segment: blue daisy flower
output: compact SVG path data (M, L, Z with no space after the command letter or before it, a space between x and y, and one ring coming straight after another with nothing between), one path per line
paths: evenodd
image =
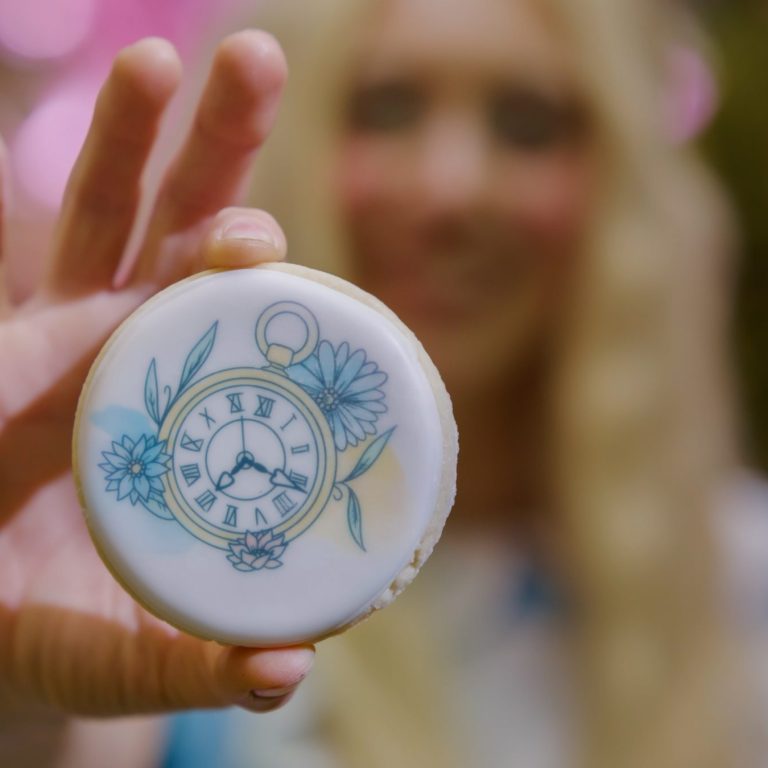
M367 436L376 434L376 421L387 409L384 403L385 394L380 388L387 379L387 375L378 369L377 363L367 361L365 351L361 349L351 354L349 344L344 341L335 352L329 341L322 341L315 352L300 364L289 366L286 370L289 377L303 388L314 400L326 416L333 432L336 448L341 451L348 446L355 446Z
M98 466L106 472L107 490L116 492L118 501L128 497L134 506L139 500L145 503L151 500L163 503L163 486L161 478L170 469L167 465L171 456L164 451L166 445L165 441L158 441L155 436L144 435L135 442L125 434L120 442L112 441L112 450L101 452L106 461Z

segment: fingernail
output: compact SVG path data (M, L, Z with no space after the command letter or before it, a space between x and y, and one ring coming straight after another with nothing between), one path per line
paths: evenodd
M234 240L244 240L261 242L273 247L279 246L273 234L262 226L258 222L251 219L236 219L225 226L224 226L219 235L219 239Z
M297 666L300 676L296 681L297 683L304 679L310 672L315 662L316 654L314 647L297 647L292 650L294 657L298 661Z
M295 690L298 684L298 683L286 687L270 689L255 689L250 692L251 695L260 698L275 698L287 695Z
M272 658L272 677L276 683L275 687L271 689L263 688L262 691L271 690L278 690L285 687L293 688L307 677L313 666L315 659L315 651L313 647L296 647L288 649L276 649ZM258 658L254 658L254 672L262 673L261 667L264 663L264 657L262 653Z
M292 693L296 688L307 676L312 668L315 657L315 650L311 647L296 647L288 649L276 649L272 651L263 651L249 659L253 666L251 671L255 682L259 679L263 680L265 662L270 669L270 676L262 683L260 688L253 688L246 696L275 699Z
M236 702L237 706L249 711L263 713L273 711L280 708L290 700L296 691L295 685L282 695L273 695L267 696L259 695L255 690L251 691Z

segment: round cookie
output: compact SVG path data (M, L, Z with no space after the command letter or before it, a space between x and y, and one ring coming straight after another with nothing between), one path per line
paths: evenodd
M449 398L439 374L415 336L380 301L340 278L296 265L272 264L248 269L210 271L173 285L141 306L115 332L92 366L78 404L73 443L74 475L89 529L103 560L123 586L150 611L193 635L226 643L266 647L314 641L342 631L388 603L414 578L438 539L454 499L458 442Z

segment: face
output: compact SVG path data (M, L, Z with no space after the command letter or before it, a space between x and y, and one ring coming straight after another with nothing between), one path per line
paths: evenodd
M588 126L564 43L535 0L382 0L362 37L347 97L346 121L337 171L338 188L358 282L394 309L422 340L455 395L507 381L551 331L569 270L579 246L587 217L593 171Z

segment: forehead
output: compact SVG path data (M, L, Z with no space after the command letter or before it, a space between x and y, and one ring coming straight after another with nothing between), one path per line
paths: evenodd
M570 55L554 16L542 0L380 0L364 30L361 48L361 66L370 74L388 74L406 69L427 75L443 73L461 77L500 77L533 78L544 82L563 83L568 81L572 70Z

